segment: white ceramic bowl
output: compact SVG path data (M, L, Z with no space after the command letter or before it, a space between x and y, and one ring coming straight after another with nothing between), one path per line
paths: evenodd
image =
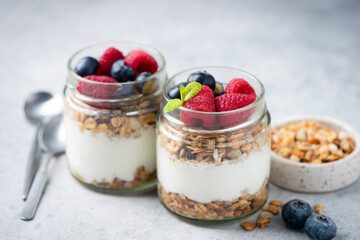
M308 115L299 115L285 118L276 122L272 125L273 128L277 128L285 124L295 122L306 120L316 120L338 132L345 131L354 141L356 146L354 151L351 154L344 158L333 162L318 164L298 163L282 157L271 151L271 172L270 179L273 184L286 189L299 192L316 193L334 191L345 187L353 183L359 178L360 172L360 137L358 132L353 128L347 124L331 117Z

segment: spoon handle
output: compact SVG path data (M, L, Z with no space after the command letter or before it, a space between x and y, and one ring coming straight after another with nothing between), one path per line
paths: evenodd
M46 184L47 178L47 172L49 163L52 156L51 154L46 154L45 158L36 174L34 181L30 189L30 191L24 207L20 215L20 219L27 221L32 219L35 215L38 206L44 189Z
M38 169L41 157L41 150L39 145L38 138L37 136L39 131L40 125L38 125L36 129L36 133L35 138L32 145L29 158L27 163L26 170L25 180L24 185L22 198L25 201L28 195L30 188L35 176L36 172Z

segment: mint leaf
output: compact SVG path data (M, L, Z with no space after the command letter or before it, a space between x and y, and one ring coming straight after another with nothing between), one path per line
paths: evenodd
M185 86L181 85L180 86L180 90L179 88L180 92L181 100L184 101L186 93L185 88Z
M200 83L196 82L192 82L188 84L185 89L185 94L184 94L185 96L183 100L186 101L197 95L201 90L202 89L202 85Z
M183 105L184 101L186 101L190 99L196 95L201 91L202 87L202 86L200 83L196 82L191 82L193 83L189 83L185 88L183 85L180 85L180 94L181 100L179 99L173 99L168 102L164 108L164 112L167 113L176 109Z
M182 107L183 101L179 99L173 99L169 101L164 108L164 112L167 113L176 109L180 107L181 105Z

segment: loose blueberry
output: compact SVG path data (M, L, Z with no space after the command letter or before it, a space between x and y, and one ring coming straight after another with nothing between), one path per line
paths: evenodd
M216 82L213 76L205 71L202 72L200 71L193 73L188 77L187 82L199 82L200 84L208 86L212 91L214 91L216 83Z
M133 70L130 66L126 66L124 60L116 60L118 61L114 62L111 68L111 76L119 82L123 82L134 81L135 79L135 75Z
M157 90L159 86L157 78L148 78L153 74L146 72L142 72L144 73L139 74L136 79L135 81L139 83L136 83L136 89L140 92L146 95L148 95L156 91ZM147 78L149 79L146 79Z
M298 229L304 227L304 224L306 220L312 213L312 209L310 205L306 202L302 200L296 199L294 199L286 203L282 209L282 217L287 226L291 228Z
M130 97L135 94L135 89L133 85L134 84L125 84L123 85L117 89L113 95L113 98L117 99L126 98Z
M308 218L305 223L305 229L306 233L310 238L318 240L329 240L335 237L337 230L337 229L336 225L332 219L328 217L323 215L314 214L309 217Z
M178 99L182 98L180 96L180 87L182 84L185 88L189 83L190 82L182 82L184 83L180 83L174 86L174 87L169 90L168 95L170 99Z
M99 64L97 60L95 58L87 56L80 59L77 63L74 69L75 72L82 77L93 75L95 75L97 70L99 66Z

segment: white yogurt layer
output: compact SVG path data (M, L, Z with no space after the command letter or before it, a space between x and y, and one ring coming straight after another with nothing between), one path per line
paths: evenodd
M249 194L253 194L260 190L260 188L270 173L270 147L265 145L261 151L251 153L245 158L235 163L231 161L225 161L219 167L214 164L197 165L187 162L171 161L175 158L162 147L157 144L157 173L160 184L164 187L166 191L182 194L193 200L203 203L207 203L215 200L228 201L235 199L241 196L242 191L246 190Z
M86 182L91 183L92 180L100 181L104 179L111 182L116 177L123 180L130 181L134 180L134 174L137 168L143 165L150 173L156 170L155 129L151 128L142 131L141 137L137 138L121 138L115 137L111 139L104 133L99 133L93 136L89 131L81 132L77 122L73 121L69 116L65 116L66 138L66 153L70 167L74 171L84 178Z

